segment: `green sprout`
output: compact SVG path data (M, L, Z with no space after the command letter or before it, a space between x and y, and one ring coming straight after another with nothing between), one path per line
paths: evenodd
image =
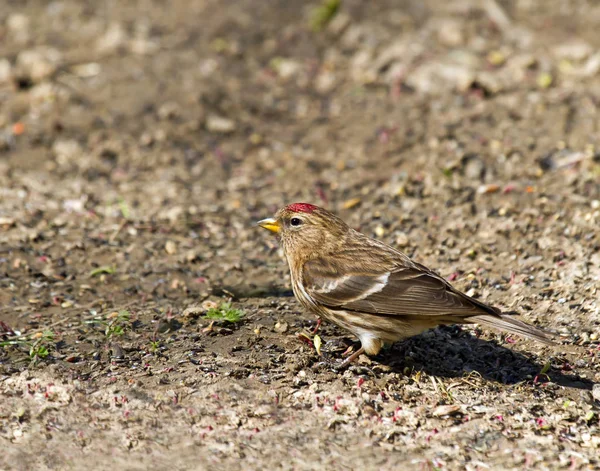
M122 216L124 219L129 220L130 218L131 214L129 206L125 200L121 197L120 196L117 202L117 203Z
M322 31L338 12L342 0L323 0L320 5L313 8L310 15L310 25L313 31Z
M114 267L108 266L101 266L90 271L90 277L94 277L103 274L113 274L117 271Z
M535 376L534 380L534 384L541 380L543 376L545 379L545 381L551 381L551 379L547 374L551 367L551 362L549 361L545 363L545 364L542 368L539 374Z
M30 336L16 336L0 342L0 347L3 347L11 345L17 345L29 347L29 356L33 363L37 363L38 359L44 359L48 357L50 353L50 348L52 348L52 343L54 339L54 335L52 331L48 330L47 331L39 332Z
M124 334L126 330L130 328L130 313L126 310L120 310L122 311L110 313L105 319L93 319L85 323L100 325L105 328L105 336L107 337L120 336Z
M130 313L126 310L122 310L117 313L113 313L108 316L110 319L106 325L105 334L108 338L116 335L119 336L123 335L125 331L130 325Z
M238 309L232 308L230 302L224 302L219 306L210 308L207 312L205 316L206 318L214 320L224 320L230 323L235 323L241 321L244 316L245 316L244 312Z
M448 178L452 177L454 171L453 168L449 167L445 167L441 169L442 174L446 177Z

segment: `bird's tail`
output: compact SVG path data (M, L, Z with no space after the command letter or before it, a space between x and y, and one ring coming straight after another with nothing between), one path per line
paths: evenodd
M510 315L504 314L500 314L498 315L482 315L470 317L468 319L473 322L490 327L502 330L522 336L550 345L554 345L557 343L553 339L553 334L519 320Z

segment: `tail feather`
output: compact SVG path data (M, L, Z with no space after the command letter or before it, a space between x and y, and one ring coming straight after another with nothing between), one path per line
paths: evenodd
M552 334L541 329L528 324L513 317L510 315L502 314L500 315L482 315L470 317L468 319L473 322L490 327L502 330L522 336L550 345L555 345Z

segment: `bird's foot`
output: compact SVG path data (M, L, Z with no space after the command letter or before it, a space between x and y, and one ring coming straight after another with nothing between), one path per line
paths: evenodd
M346 369L352 363L362 354L366 351L364 349L362 346L360 349L353 353L346 359L342 362L340 366L339 365L340 370Z
M352 354L346 359L340 362L339 360L335 360L328 356L323 358L323 359L320 363L330 368L336 372L340 372L350 367L353 369L357 368L362 370L364 367L351 364L364 352L364 348L361 348Z

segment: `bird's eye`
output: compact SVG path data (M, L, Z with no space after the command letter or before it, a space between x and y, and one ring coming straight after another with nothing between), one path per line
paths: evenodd
M300 218L294 217L292 219L291 217L290 224L293 226L297 226L301 225L302 222Z

